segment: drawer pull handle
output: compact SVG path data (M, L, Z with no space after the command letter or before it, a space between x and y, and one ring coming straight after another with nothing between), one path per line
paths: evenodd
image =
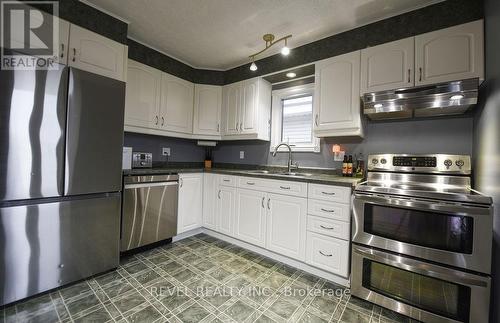
M319 251L320 254L326 257L331 257L334 255L330 254L326 254L321 251Z
M288 186L284 187L286 186L280 186L281 189L289 190L291 188Z
M321 211L332 213L336 212L334 210L330 210L322 208L321 207Z
M255 183L253 182L248 182L245 184L250 185L255 185Z
M335 193L333 192L326 192L322 191L322 194L327 195L335 195Z
M326 227L322 225L320 225L321 228L329 230L333 230L335 228L331 227Z
M228 179L223 179L224 182L230 182L230 180Z
M271 199L269 198L267 202L267 206L268 210L271 210L270 205L270 203Z

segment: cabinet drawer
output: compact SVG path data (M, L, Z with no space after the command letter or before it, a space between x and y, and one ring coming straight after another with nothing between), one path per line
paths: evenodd
M330 219L323 218L309 215L307 221L307 227L308 231L314 232L346 240L349 240L350 234L350 223L348 222L341 221Z
M291 181L269 180L265 180L264 184L266 188L266 191L275 193L279 194L290 195L301 197L307 197L307 183L297 182Z
M330 272L347 278L349 269L348 259L349 249L349 242L344 240L326 236L311 232L307 232L307 259L306 261L309 265L317 267Z
M237 183L237 178L236 176L226 175L221 175L219 174L218 176L220 185L225 186L236 187Z
M350 204L351 188L347 187L343 187L327 185L315 184L309 184L309 190L308 197L311 199L316 199L329 201Z
M347 204L334 203L320 200L316 200L308 199L308 214L324 217L331 219L339 220L347 222L350 222L350 206Z
M238 186L239 188L243 188L257 190L262 190L266 187L264 179L249 177L239 177L238 181Z

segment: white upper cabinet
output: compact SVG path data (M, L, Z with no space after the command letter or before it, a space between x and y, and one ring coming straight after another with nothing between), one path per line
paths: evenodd
M251 139L270 140L270 132L271 94L271 84L260 78L253 78L253 79L242 81L224 86L223 91L222 128L223 134L223 139L233 140L236 139Z
M306 233L307 199L290 196L275 194L268 194L267 239L267 249L292 258L303 261L305 260L306 244Z
M363 136L361 120L359 90L360 86L360 50L320 61L315 64L315 89L314 112L315 121L314 126L314 136L319 137L352 136Z
M70 28L69 54L68 65L97 74L123 81L125 80L125 69L127 53L127 46L88 30L72 24Z
M193 119L194 85L193 83L184 80L166 73L162 73L161 84L160 118L159 122L161 129L174 132L188 133L188 134L192 133Z
M125 126L131 126L153 128L158 127L159 121L160 93L161 71L132 60L128 60L128 64L125 109Z
M424 85L436 83L477 77L484 80L484 46L483 19L469 23L424 34L415 37L416 61L415 85Z
M62 64L67 65L68 61L68 55L69 51L68 49L69 45L70 27L70 23L62 19L59 19L59 53L55 61L58 63Z
M193 134L220 136L220 125L222 101L222 87L220 86L195 84L194 89L194 106L193 129Z
M408 38L368 48L361 51L361 94L380 91L389 90L406 87L410 87L414 85L414 45L415 41L414 37Z
M179 186L178 207L177 234L181 233L201 227L203 219L202 213L203 189L203 174L181 174L179 177Z
M223 118L222 116L224 134L227 135L238 134L239 132L240 119L239 118L239 112L241 104L241 96L240 98L241 87L239 83L229 85L225 86L223 90L224 99L223 110Z

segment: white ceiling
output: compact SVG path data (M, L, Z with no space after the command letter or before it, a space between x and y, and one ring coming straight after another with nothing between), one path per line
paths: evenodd
M432 4L443 0L81 0L87 3L124 19L129 22L128 36L136 40L197 68L228 69L248 62L248 56L265 47L261 36L266 33L273 33L278 38L289 34L293 35L288 45L292 48L370 23ZM278 53L280 48L273 48L260 58Z

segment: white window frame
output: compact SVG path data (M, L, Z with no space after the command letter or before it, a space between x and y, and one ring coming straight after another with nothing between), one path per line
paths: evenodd
M282 125L282 100L300 96L312 95L314 104L314 83L311 83L278 90L272 91L272 111L271 134L271 140L270 151L273 152L276 146L281 143ZM320 153L320 139L313 135L313 140L312 145L296 145L291 147L293 152L309 152ZM288 152L287 148L283 146L279 148L278 152Z

